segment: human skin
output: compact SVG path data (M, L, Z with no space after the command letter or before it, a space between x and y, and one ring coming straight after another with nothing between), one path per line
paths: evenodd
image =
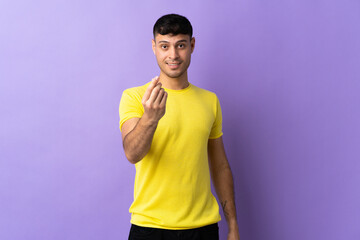
M152 48L156 57L160 70L160 76L152 81L149 85L142 99L142 104L144 108L144 115L140 118L133 118L126 121L122 127L122 134L124 151L128 161L134 164L140 161L147 154L150 149L153 136L155 132L158 122L165 113L167 94L162 87L177 90L185 88L189 85L187 74L187 69L190 63L191 57L195 44L195 38L190 39L189 35L180 34L175 36L170 34L166 35L157 34L152 42Z
M156 34L154 39L152 41L152 48L157 61L158 65L160 69L160 80L165 88L173 89L178 90L185 88L189 85L188 80L187 70L190 64L191 60L191 54L193 53L195 46L195 38L188 35L182 34L174 35L170 34L164 35Z
M160 69L160 77L152 80L147 89L142 100L144 108L144 115L140 118L133 118L126 121L122 127L122 133L124 149L126 155L129 161L134 164L140 161L147 153L150 149L152 141L158 122L165 113L167 93L160 87L177 90L184 89L189 85L187 71L191 61L191 56L195 46L195 38L192 38L188 35L180 34L175 36L170 34L166 35L157 34L152 41L152 47L158 64ZM224 149L222 137L208 140L208 153L210 170L215 189L222 206L229 230L227 240L240 240L239 231L237 222L234 195L233 179L231 170Z
M215 189L223 210L228 226L229 230L228 235L228 240L238 240L240 239L238 226L236 214L236 210L234 196L233 176L227 159L223 143L222 137L214 139L208 139L208 154L210 170L212 179Z
M123 145L126 157L130 162L134 164L140 161L147 153L150 149L153 136L157 126L158 122L163 116L165 113L166 106L167 94L162 87L158 77L155 77L149 85L142 99L142 104L144 108L144 115L140 118L133 118L128 120L123 124L122 129Z

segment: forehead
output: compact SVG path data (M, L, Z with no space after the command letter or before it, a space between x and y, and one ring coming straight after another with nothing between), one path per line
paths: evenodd
M177 34L179 35L168 34L166 35L156 34L155 38L155 42L159 42L162 41L170 43L175 43L179 41L184 41L190 42L190 36L185 34Z

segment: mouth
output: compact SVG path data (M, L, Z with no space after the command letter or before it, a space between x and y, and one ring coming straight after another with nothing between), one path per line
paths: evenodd
M179 62L171 63L173 62L169 62L165 63L172 69L175 69L179 67L181 63Z

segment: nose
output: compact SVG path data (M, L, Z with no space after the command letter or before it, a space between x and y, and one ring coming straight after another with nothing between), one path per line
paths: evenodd
M180 56L178 56L178 52L176 48L177 47L172 47L170 50L169 54L169 58L172 59L176 59Z

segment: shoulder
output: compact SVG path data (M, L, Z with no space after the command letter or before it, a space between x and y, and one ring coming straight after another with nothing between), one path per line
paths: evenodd
M147 83L141 86L139 86L128 88L123 91L123 96L128 96L133 97L142 98L142 97L144 94L146 90L146 89L150 82L148 83Z
M213 92L203 88L198 87L192 84L192 87L195 93L199 96L209 98L207 99L217 100L217 96L216 93Z

